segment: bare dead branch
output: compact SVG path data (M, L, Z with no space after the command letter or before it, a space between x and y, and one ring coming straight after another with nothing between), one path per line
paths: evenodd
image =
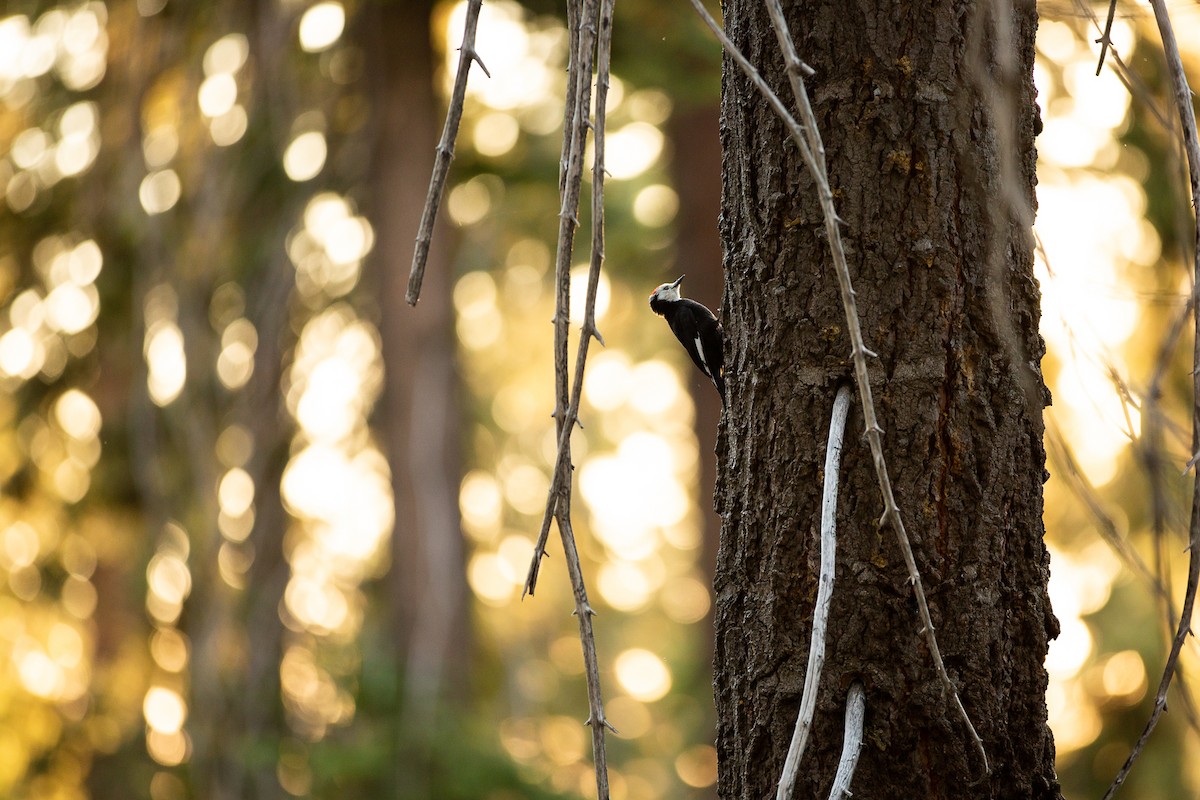
M844 729L843 749L830 794L830 800L839 800L852 795L849 789L863 741L865 713L865 694L863 685L855 680L848 691Z
M578 421L586 362L592 337L604 344L595 323L595 304L604 254L604 177L606 104L609 83L612 24L615 0L586 0L581 10L577 2L568 3L571 49L560 183L562 200L556 261L555 364L558 447L545 512L523 593L533 595L553 516L558 526L575 602L574 614L578 616L588 694L589 715L585 723L591 727L597 790L599 800L608 800L609 790L606 760L605 728L615 731L604 713L592 619L595 613L589 604L571 521L571 435ZM597 73L595 121L591 125L595 139L592 188L592 244L582 330L577 348L574 378L568 393L568 342L570 271L582 179L583 152L588 129L593 58Z
M469 0L465 20L464 32L452 94L441 138L436 148L435 162L416 240L416 244L405 301L414 307L418 301L426 267L434 223L442 200L464 107L467 80L472 62L477 63L482 71L490 78L489 72L475 49L475 38L482 0Z
M880 527L890 523L907 568L922 625L921 633L925 638L937 675L967 728L987 774L990 770L982 740L976 731L946 670L936 638L921 578L893 491L882 448L882 431L876 416L866 363L867 355L874 355L864 344L856 302L839 228L842 221L836 212L826 170L809 144L809 136L820 136L803 81L795 62L789 63L789 76L803 96L796 101L806 122L802 127L789 112L755 68L725 34L698 0L690 1L702 19L758 89L789 130L817 187L851 341L856 383L864 415L865 429L885 510L879 521ZM790 39L778 0L767 0L767 7L780 37Z
M1099 76L1104 64L1106 54L1111 45L1111 40L1110 36L1115 14L1117 0L1110 0L1106 22L1101 37L1095 41L1101 44L1101 50L1095 74Z
M1200 218L1196 206L1200 193L1200 146L1192 97L1165 0L1150 0L1163 44L1176 109L1180 119L1182 141L1187 157L1191 199L1195 225L1193 236L1193 298L1200 284ZM1127 759L1105 794L1105 800L1114 796L1124 782L1158 722L1166 706L1166 699L1184 642L1191 631L1191 622L1200 574L1200 469L1194 473L1192 508L1189 532L1189 562L1187 582L1178 625L1159 685L1151 715ZM1195 330L1193 360L1193 411L1192 452L1200 452L1200 313L1193 312Z
M777 790L777 800L791 800L800 764L814 715L817 692L825 656L825 639L835 577L836 557L836 520L838 481L845 426L851 400L850 386L844 383L837 391L833 406L825 462L821 514L819 583L813 618L809 657L796 725Z
M558 447L547 502L522 596L534 593L549 534L550 526L565 492L569 503L570 481L570 438L575 422L563 425L570 413L568 358L570 267L578 218L584 151L590 109L595 27L587 23L589 11L595 12L595 0L589 0L583 8L578 0L571 0L568 4L568 20L570 43L566 105L571 116L563 120L568 129L564 136L560 161L560 187L561 201L555 267L555 313L554 317L555 405L553 415L557 423Z
M1080 467L1057 425L1047 428L1046 439L1050 456L1067 485L1091 515L1102 538L1121 560L1129 571L1142 580L1161 598L1169 602L1169 596L1160 580L1120 532L1112 516L1105 510L1102 499Z

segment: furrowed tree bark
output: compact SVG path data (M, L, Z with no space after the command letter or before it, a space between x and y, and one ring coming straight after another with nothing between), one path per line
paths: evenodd
M983 741L993 771L986 776L967 730L942 688L925 646L905 566L891 531L877 528L883 505L866 444L848 437L840 493L838 574L817 713L794 796L827 796L837 766L845 695L854 679L864 682L867 701L865 743L851 789L857 796L890 798L1058 798L1053 739L1046 721L1044 656L1057 628L1046 593L1049 566L1041 520L1044 467L1042 408L1048 400L1040 372L1039 289L1033 277L1032 218L1037 111L1032 73L1036 12L1032 2L979 6L955 0L919 5L876 3L833 5L800 0L786 10L799 54L817 73L807 81L821 130L867 346L880 355L868 365L895 494L912 541L945 664ZM728 62L723 82L722 131L724 186L721 229L727 277L722 309L730 399L716 497L724 518L716 581L716 689L720 796L727 799L773 796L802 691L816 585L823 434L838 380L851 376L850 344L813 183L785 129L736 67ZM782 97L791 97L779 49L761 0L725 0L726 31Z

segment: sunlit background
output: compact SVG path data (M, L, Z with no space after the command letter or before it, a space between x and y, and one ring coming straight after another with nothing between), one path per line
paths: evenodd
M567 581L554 540L536 597L520 599L552 467L551 269L567 33L555 6L486 1L476 44L492 78L473 73L444 211L457 361L461 480L453 489L465 545L460 581L469 601L471 667L447 686L448 731L434 736L403 712L404 681L387 620L407 617L383 576L419 553L392 547L405 507L387 438L386 331L374 273L402 267L377 253L382 222L369 211L374 104L366 63L371 24L359 2L264 1L256 17L216 3L210 15L158 0L9 4L0 24L0 530L0 796L50 798L219 796L204 774L233 762L244 766L242 781L218 786L228 796L249 796L264 774L294 796L371 796L412 784L404 764L433 765L422 789L438 797L588 797L594 792L580 650ZM1048 705L1066 795L1096 797L1117 770L1146 718L1181 588L1188 498L1190 341L1186 184L1152 26L1143 9L1122 6L1113 29L1116 58L1096 77L1096 26L1085 5L1043 4L1035 75L1045 127L1039 138L1038 255L1050 390L1046 521L1052 557L1051 597L1063 631L1050 648ZM618 800L713 797L716 774L709 668L710 585L703 540L709 488L701 488L693 388L706 392L643 298L666 277L684 197L672 185L672 114L717 103L717 49L688 17L629 8L608 99L608 268L600 283L596 318L608 344L590 358L576 443L577 532L597 622L610 740L610 778ZM1130 781L1131 796L1193 796L1200 791L1200 739L1193 705L1180 698ZM466 3L441 2L411 24L435 31L438 96L449 94ZM1171 9L1188 65L1200 76L1200 6L1182 3ZM1188 683L1200 681L1194 646L1181 661ZM573 298L582 298L586 268L573 269ZM705 65L681 76L671 59Z

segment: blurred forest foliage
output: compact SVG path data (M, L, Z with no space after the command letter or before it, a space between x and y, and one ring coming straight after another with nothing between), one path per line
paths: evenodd
M593 794L581 660L561 558L548 560L537 597L519 599L553 459L550 284L566 34L559 2L487 0L476 45L492 78L474 72L425 297L415 311L400 300L463 20L464 3L432 0L122 0L63 3L10 0L0 18L0 729L0 796L19 798L572 797ZM1043 113L1038 217L1052 464L1045 514L1053 555L1052 594L1063 632L1048 657L1050 714L1066 796L1098 796L1123 760L1147 715L1179 593L1189 496L1181 473L1189 451L1188 205L1154 31L1142 10L1121 5L1114 34L1122 66L1095 78L1095 7L1044 2L1037 75ZM583 509L576 527L595 608L608 715L620 733L609 738L615 798L710 798L715 777L710 679L712 398L643 301L652 286L685 271L702 302L719 304L715 243L715 211L694 180L715 173L719 50L682 3L618 3L608 141L607 264L597 316L608 345L590 361L575 462ZM1130 780L1131 796L1194 796L1200 789L1200 740L1194 706L1181 695ZM1200 6L1173 9L1193 76L1200 76ZM1194 644L1183 655L1185 684L1200 682Z

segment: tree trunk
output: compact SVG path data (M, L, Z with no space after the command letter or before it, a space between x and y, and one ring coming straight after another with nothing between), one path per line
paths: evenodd
M434 92L434 58L430 29L434 0L411 0L400 3L373 3L364 10L361 33L367 59L367 86L378 117L374 134L370 207L377 238L373 260L380 294L382 347L386 377L380 420L392 473L396 512L390 581L392 623L399 671L403 678L401 701L405 716L427 730L441 702L465 695L468 635L465 559L458 507L458 485L461 477L457 378L452 304L453 268L445 242L447 230L435 233L421 299L414 309L404 299L415 239L432 168L441 113Z
M987 749L992 774L985 776L967 730L941 688L923 639L908 576L892 528L877 526L883 508L858 412L849 421L838 508L838 567L816 717L796 788L796 797L827 797L840 750L846 690L857 679L867 688L865 742L851 791L872 798L1058 798L1053 739L1046 720L1044 656L1057 628L1046 593L1049 566L1041 519L1044 467L1039 289L1032 275L1033 139L1039 123L1032 74L1036 10L1028 0L1009 6L942 0L922 5L884 3L828 4L797 0L787 12L799 54L817 73L807 82L822 133L867 346L879 354L869 364L891 477L923 579L945 664ZM817 528L824 447L836 384L851 377L850 345L814 185L783 127L735 65L727 60L723 88L725 324L730 405L722 441L717 500L724 518L716 581L716 697L718 712L719 795L724 799L773 797L793 728L804 678L817 582ZM782 59L761 1L725 0L725 20L731 37L792 107Z

